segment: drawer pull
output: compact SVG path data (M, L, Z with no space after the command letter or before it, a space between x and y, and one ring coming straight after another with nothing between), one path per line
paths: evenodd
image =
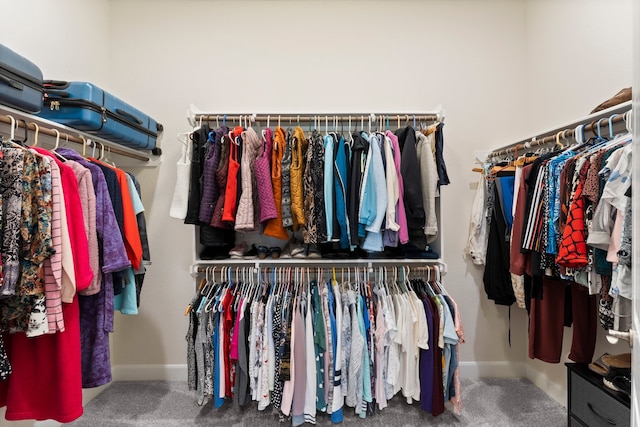
M610 419L603 416L596 411L591 404L592 403L587 403L588 408L598 417L607 423L614 426L616 425L616 422Z

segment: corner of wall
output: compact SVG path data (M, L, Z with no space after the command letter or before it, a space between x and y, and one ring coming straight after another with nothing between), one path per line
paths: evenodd
M525 368L525 377L549 396L564 406L567 407L567 390L566 375L562 375L558 376L556 372L550 372L557 369L557 365L550 365L543 362L529 360L528 362L523 364Z

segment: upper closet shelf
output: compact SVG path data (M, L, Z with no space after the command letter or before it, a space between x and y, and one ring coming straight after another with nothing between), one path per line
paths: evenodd
M380 122L398 124L398 127L409 123L422 122L443 122L446 115L442 106L437 106L434 110L419 112L394 112L358 113L312 112L282 113L252 113L234 112L230 113L210 112L201 110L192 104L187 112L188 122L194 127L203 122L233 122L237 123L242 121L254 123L258 122L278 124L283 123L308 123L317 121L319 126L339 122L344 123L349 122L355 125L359 124L363 125Z
M192 274L195 275L203 271L202 267L213 266L253 266L254 268L271 267L320 267L327 268L328 266L353 267L366 267L369 269L379 266L397 266L406 265L410 266L431 265L437 265L441 267L444 274L448 271L447 264L441 259L410 259L406 258L400 259L395 258L359 259L330 259L326 258L312 259L294 259L235 259L213 260L200 260L192 265Z
M51 121L5 106L0 105L0 129L2 134L8 138L13 134L22 141L27 136L27 145L33 145L37 134L38 143L44 143L46 148L54 148L57 139L60 147L72 143L78 146L74 148L78 152L97 157L102 153L107 156L119 167L157 167L161 162L161 156L156 156L149 152L135 150L115 143L100 137Z
M628 121L626 116L631 110L631 100L570 122L564 125L542 131L533 135L532 137L509 144L493 151L487 153L486 158L498 157L518 151L523 151L537 146L544 145L554 142L558 139L572 137L575 135L575 129L580 126L583 126L582 131L590 131L595 133L599 128L601 131L614 132L610 129L614 124ZM480 157L480 153L476 153L476 157Z

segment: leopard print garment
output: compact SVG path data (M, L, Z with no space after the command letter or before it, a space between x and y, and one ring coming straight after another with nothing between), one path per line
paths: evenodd
M315 129L309 139L309 145L306 155L306 167L304 175L304 210L306 221L306 227L303 233L303 239L305 244L316 244L320 243L326 239L326 213L323 208L324 204L324 157L323 140L320 134Z

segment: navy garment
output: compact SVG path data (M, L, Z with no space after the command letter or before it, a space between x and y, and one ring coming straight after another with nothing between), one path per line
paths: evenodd
M344 138L340 137L339 142L335 148L336 154L334 166L335 205L336 217L338 223L340 232L340 248L345 249L350 248L351 242L350 233L347 215L347 190L349 185L348 180L348 156L347 152L349 148L348 144L345 144Z
M204 161L208 138L210 130L209 126L204 122L200 128L191 134L192 151L191 154L191 165L190 182L187 212L184 222L186 224L199 224L199 214L202 195L202 185Z
M360 192L362 184L362 180L364 171L363 164L365 163L369 148L369 143L366 139L362 137L361 132L355 132L353 135L351 166L347 199L348 201L348 206L347 210L351 237L353 245L359 245L358 231L360 200Z
M424 234L423 229L425 222L425 213L423 204L421 178L416 147L415 130L409 126L395 131L396 137L397 135L401 153L401 166L400 168L404 186L404 203L409 233L412 234L418 232Z
M431 340L429 347L427 350L421 348L419 355L420 403L422 409L433 414L433 399L434 367L435 347L437 347L435 340ZM439 332L434 330L434 317L431 306L427 300L421 298L427 318L428 332L429 337L436 337Z
M435 132L435 155L438 173L438 188L442 185L446 185L451 184L447 173L446 166L443 155L443 133L442 129L445 123L439 123Z
M100 168L104 175L117 223L124 242L124 218L122 197L122 193L118 181L116 172L109 167L98 163L93 163ZM124 271L117 271L112 273L114 293L114 295L119 295L122 291L124 287Z
M432 416L438 416L444 412L444 386L442 380L442 363L443 351L436 345L434 345L434 361L433 365L434 379L433 383ZM428 298L428 301L431 306L433 315L433 327L434 337L438 336L440 325L439 311L437 305L432 298Z
M146 227L146 219L143 211L137 214L136 216L143 254L142 252L142 259L146 261L151 261L149 248L148 237ZM140 198L142 198L141 187L138 179L131 173L126 173L131 177L137 192Z
M509 241L505 239L507 226L500 203L495 203L489 228L489 233L487 245L486 261L486 265L483 276L484 288L488 298L494 301L498 305L504 305L511 306L515 301L515 297L511 281L510 268L510 254ZM494 192L495 200L499 199L497 186L494 186Z
M249 333L250 321L249 304L245 304L244 309L244 314L240 323L235 327L239 327L238 344L238 355L236 381L234 399L238 406L242 407L250 403L251 395L249 384L249 368L248 364L249 360Z
M212 156L218 155L219 159L210 159L210 162L203 158L203 163L207 168L215 166L213 170L213 182L215 189L212 194L212 198L205 198L204 193L202 203L211 203L211 216L208 216L208 209L200 219L208 217L208 220L202 220L199 228L200 232L199 236L200 242L205 248L201 256L204 259L213 259L220 256L226 256L229 250L233 247L235 240L235 231L231 228L220 228L211 226L210 223L213 212L220 196L218 184L215 180L215 173L220 162L225 160L221 158L222 154L222 140L224 136L228 134L228 128L224 126L215 131L215 138L214 143L217 148L212 154ZM240 169L238 169L238 191L241 192L240 174ZM240 161L241 147L238 147L238 164ZM203 175L203 186L205 186L207 177ZM242 138L238 138L239 143ZM237 200L240 198L239 192Z
M455 370L458 364L456 349L458 344L446 344L450 346L451 351L451 355L448 367L446 388L445 393L445 397L449 399L455 396L455 388L453 378ZM447 305L453 319L455 319L455 309L453 303L451 299L448 295L443 295L443 299L444 299Z
M199 220L204 223L210 223L213 213L219 194L219 188L216 182L215 172L219 165L221 152L221 146L222 130L218 129L215 133L214 139L211 139L212 134L209 134L203 170L202 197L199 213Z
M143 253L142 254L142 260L149 262L151 261L150 254L147 231L146 228L146 219L143 211L137 214L136 216ZM142 264L139 270L134 270L134 276L136 288L136 295L137 307L140 307L140 299L141 291L145 277L146 269ZM133 174L127 173L132 179L138 195L142 198L140 182Z

